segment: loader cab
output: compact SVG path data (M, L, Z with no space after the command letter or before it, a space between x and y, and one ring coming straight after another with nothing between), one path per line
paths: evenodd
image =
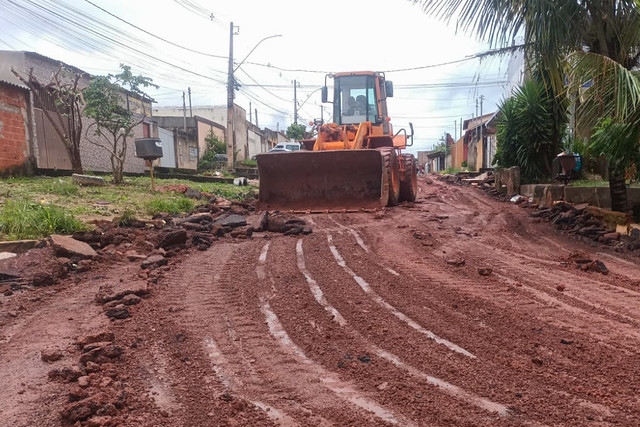
M333 76L334 80L333 117L334 122L340 125L355 124L369 121L375 124L381 124L387 115L386 100L387 93L391 87L390 82L385 82L384 77L379 73L362 73L337 74ZM328 102L328 92L325 85L323 89L323 102Z

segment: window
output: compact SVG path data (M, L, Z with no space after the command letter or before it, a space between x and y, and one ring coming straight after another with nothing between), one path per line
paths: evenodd
M367 121L376 122L376 118L378 114L374 82L374 76L345 76L336 78L335 84L336 86L334 104L334 121L339 124L356 124Z

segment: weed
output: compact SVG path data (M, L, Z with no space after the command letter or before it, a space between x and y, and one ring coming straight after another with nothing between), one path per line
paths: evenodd
M191 211L194 207L194 203L192 200L185 197L180 197L171 199L161 198L154 198L146 202L145 206L147 214L154 215L162 212L172 214L176 214Z
M131 221L135 219L135 211L129 208L125 208L125 209L119 218L118 222L119 226L126 226L130 225Z
M26 200L8 200L5 204L0 212L0 228L3 235L10 239L25 239L45 237L51 234L69 234L79 230L85 229L85 226L62 208L52 205L42 205Z

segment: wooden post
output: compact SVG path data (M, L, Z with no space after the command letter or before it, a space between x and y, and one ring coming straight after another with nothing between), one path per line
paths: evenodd
M154 178L154 168L153 161L151 161L150 163L150 167L151 185L151 191L154 192L155 192Z
M154 176L154 169L153 160L145 160L146 165L150 168L151 186L151 191L154 192L155 192Z

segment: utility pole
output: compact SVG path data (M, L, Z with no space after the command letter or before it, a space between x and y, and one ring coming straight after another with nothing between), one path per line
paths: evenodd
M186 109L185 98L185 94L184 90L182 95L183 105L183 129L186 133Z
M458 138L457 135L457 120L454 120L454 139L456 142Z
M255 118L256 124L255 122L256 126L258 126L259 128L258 122L259 124L258 119L258 111L256 107L255 112Z
M478 117L478 109L479 107L478 98L476 98L476 109L475 113L476 121L475 134L477 140L478 138L478 129L477 125Z
M294 85L294 124L297 124L298 122L298 116L297 97L297 82L295 79L293 83Z
M191 94L191 90L189 86L188 89L188 93L189 105L190 117L193 117L192 108Z
M249 105L250 121L251 124L253 124L252 111L252 104L250 100Z
M486 157L487 159L485 149L484 151L485 146L483 138L483 125L481 121L480 128L480 142L481 146L483 149L483 167L484 165L484 160ZM483 105L484 95L480 95L480 115L482 121L483 111Z
M235 139L233 124L234 92L234 78L233 55L233 45L234 27L233 22L230 22L229 43L229 58L228 71L227 94L227 127L226 132L227 154L228 158L227 165L229 169L233 169L234 165Z

